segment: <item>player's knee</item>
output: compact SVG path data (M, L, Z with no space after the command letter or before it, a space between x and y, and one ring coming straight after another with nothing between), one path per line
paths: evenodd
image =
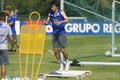
M65 48L62 48L61 51L64 52L65 52Z
M58 48L54 48L54 52L57 53L59 52Z

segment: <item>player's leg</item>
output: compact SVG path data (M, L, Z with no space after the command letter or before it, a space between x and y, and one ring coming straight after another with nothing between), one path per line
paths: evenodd
M66 48L61 48L61 50L66 61L68 58L68 54L66 50Z
M59 42L58 39L58 35L53 35L52 40L54 52L55 56L60 63L60 67L59 71L62 71L64 66L63 62L60 57Z
M62 52L65 59L66 61L68 58L68 54L66 50L67 38L68 37L64 34L60 34L59 37L60 48Z
M14 41L16 45L17 48L19 48L19 44L17 39L17 35L13 35Z
M0 50L0 59L1 71L1 78L4 79L6 75L6 65L9 64L9 63L8 50Z
M58 61L60 59L59 50L58 46L59 48L58 41L58 37L57 39L58 36L57 35L53 35L52 37L52 41L54 52L55 56L57 59Z
M55 56L57 59L58 61L60 59L59 50L58 48L54 48L54 52Z
M14 51L14 43L10 42L11 46L11 47L10 51Z
M19 44L17 40L17 36L15 35L13 35L14 43L10 45L12 45L12 50L15 51L16 51L15 49L14 42L16 46L18 48L19 48Z
M62 48L61 50L65 59L65 71L68 71L69 69L70 64L68 58L68 54L65 48Z
M13 51L14 44L11 42L10 38L8 38L8 42L10 43L10 51L9 49L10 52Z
M59 37L60 47L62 52L65 59L66 65L65 71L68 71L69 69L69 64L70 66L68 59L68 54L66 50L66 48L67 38L65 34L61 34Z
M5 65L1 65L1 78L4 79L5 79L6 71L6 66Z
M14 52L14 43L11 42L10 38L8 38L8 42L10 42L11 47L9 51L12 52L10 51ZM14 35L12 35L13 37L14 40Z

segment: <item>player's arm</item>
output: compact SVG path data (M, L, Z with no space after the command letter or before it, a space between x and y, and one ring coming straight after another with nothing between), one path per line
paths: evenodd
M9 35L9 37L12 43L14 43L14 40L12 35Z
M62 15L64 19L65 20L61 21L61 23L65 23L69 22L69 20L67 16L64 11L61 11L61 15Z
M14 43L14 40L12 35L12 31L9 25L8 27L9 33L9 37L12 43Z
M44 24L48 24L50 20L50 14L49 12L47 19L48 20L44 20L43 23Z

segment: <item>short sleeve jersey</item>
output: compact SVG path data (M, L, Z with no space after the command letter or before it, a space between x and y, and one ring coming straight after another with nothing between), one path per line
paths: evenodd
M12 35L12 32L10 26L8 24L0 22L0 49L8 49L8 38L7 40L8 36Z

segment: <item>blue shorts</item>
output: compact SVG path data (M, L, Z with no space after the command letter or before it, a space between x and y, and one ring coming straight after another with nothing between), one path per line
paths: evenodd
M66 34L56 34L58 35L53 35L52 38L53 48L65 48L66 47L67 39Z
M8 50L6 50L0 49L0 65L5 65L9 64L9 59Z

